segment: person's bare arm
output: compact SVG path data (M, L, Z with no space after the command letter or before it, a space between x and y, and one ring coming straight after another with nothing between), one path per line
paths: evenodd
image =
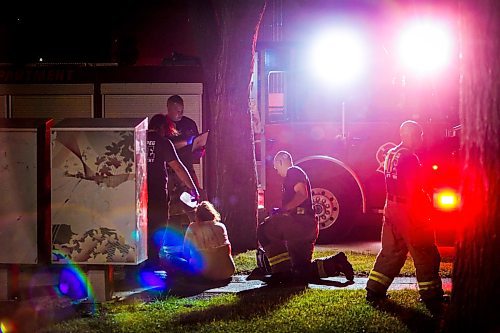
M295 209L297 207L302 203L308 198L308 190L305 183L300 182L296 184L295 183L294 189L295 193L293 197L289 202L284 205L283 209L287 210L288 211Z
M168 164L176 174L179 178L190 190L194 190L196 192L197 196L198 197L199 197L199 193L193 181L184 165L179 161L178 160L175 160L168 162Z
M180 140L176 142L174 142L174 146L177 150L187 146L188 144L187 140Z

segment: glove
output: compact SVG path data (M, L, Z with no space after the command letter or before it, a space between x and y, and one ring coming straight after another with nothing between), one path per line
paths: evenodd
M191 136L186 139L187 145L192 145L195 138L195 136Z

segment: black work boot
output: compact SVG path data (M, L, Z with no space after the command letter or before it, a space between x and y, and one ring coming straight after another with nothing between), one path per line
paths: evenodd
M343 273L347 280L352 281L354 280L354 273L353 268L349 261L348 261L347 257L344 252L339 252L338 254L334 256L335 262L337 264L338 270L342 273Z
M380 303L388 298L389 297L385 294L374 292L374 291L370 289L366 289L367 291L366 297L366 301L371 305L375 307L379 305Z
M433 298L424 299L420 298L419 301L423 303L429 311L433 317L441 317L447 305L450 301L450 296L448 295L440 295L442 296L431 297Z
M315 260L312 264L316 266L317 273L317 277L332 277L340 275L342 272L346 278L350 281L354 281L354 272L352 266L347 259L345 253L341 252L335 255Z

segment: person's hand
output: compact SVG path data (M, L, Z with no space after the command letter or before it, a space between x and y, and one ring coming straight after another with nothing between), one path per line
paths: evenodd
M192 145L195 138L195 136L191 136L187 138L186 141L187 145Z
M203 147L199 149L198 149L194 151L193 150L193 155L195 159L200 159L205 156L206 149L207 148Z
M202 201L201 197L197 188L194 188L190 190L190 194L193 202L195 201L199 203Z

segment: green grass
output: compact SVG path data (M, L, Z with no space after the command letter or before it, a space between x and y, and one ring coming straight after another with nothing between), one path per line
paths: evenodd
M135 300L130 304L111 302L100 305L96 313L91 317L67 321L47 328L45 332L231 332L418 332L434 332L439 324L422 304L417 302L418 294L416 290L389 290L390 299L380 308L373 308L365 302L365 290L349 290L345 289L325 290L291 287L287 288L272 288L264 286L257 289L206 298L185 298L181 299L172 297L151 302ZM371 268L375 259L375 254L345 251L358 276L366 276ZM238 274L248 273L255 268L255 250L234 256ZM451 274L452 258L444 258L441 267L441 275L448 278ZM411 259L409 257L400 275L410 276L415 274ZM336 249L315 251L314 257L323 257L338 253Z
M370 252L364 252L344 251L348 257L349 260L353 266L356 276L368 276L369 272L372 268L375 261L376 255ZM247 274L253 270L256 266L255 255L255 251L247 251L247 252L239 254L234 257L237 271L235 272L238 274ZM440 273L442 277L451 277L453 258L443 256L440 267ZM415 276L415 271L411 257L408 257L405 264L400 272L400 276ZM335 249L327 250L315 251L313 258L324 257L338 253L341 250Z
M418 292L411 290L390 291L390 299L380 308L373 308L364 301L364 290L318 290L298 288L260 288L237 294L222 295L208 299L181 299L171 298L161 301L123 305L117 304L106 304L101 307L99 313L90 318L68 321L48 328L45 332L209 332L428 332L433 332L436 322L424 306L416 301Z

